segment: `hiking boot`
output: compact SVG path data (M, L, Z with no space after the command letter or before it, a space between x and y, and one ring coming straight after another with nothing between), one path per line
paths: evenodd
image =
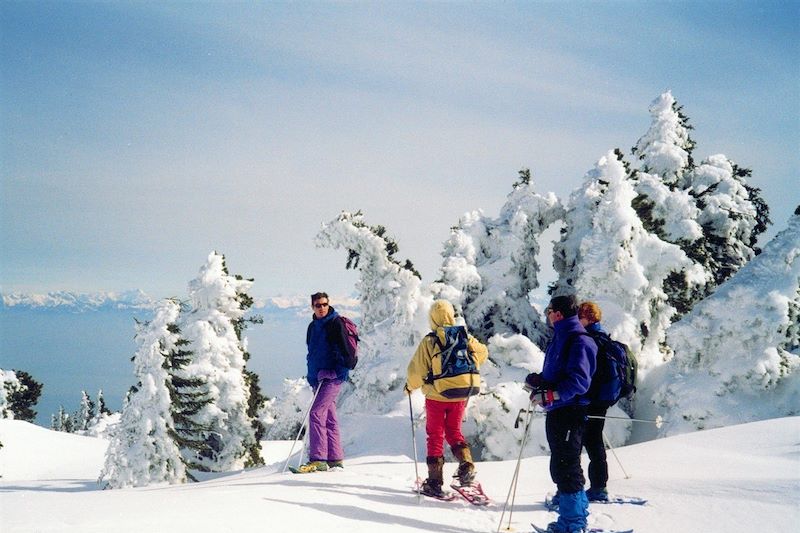
M310 461L298 467L298 471L302 473L308 473L320 471L327 471L329 468L327 461Z
M470 462L465 462L460 464L458 468L454 477L456 477L462 486L470 485L475 479L475 471L474 464Z
M423 483L421 487L421 492L427 495L437 497L442 497L446 493L442 490L443 480L443 474L444 458L441 456L428 456L426 459L428 470L428 477Z
M343 470L344 468L343 461L341 460L334 460L332 462L331 460L327 461L328 470Z
M608 501L609 497L608 492L606 488L591 488L586 491L587 499L592 502Z
M446 494L442 488L442 480L434 480L429 478L425 480L421 486L420 491L421 494L438 498L443 498Z
M471 484L475 478L475 469L469 446L465 443L462 442L452 447L452 451L454 455L459 462L459 466L454 477L458 478L459 482L462 486Z

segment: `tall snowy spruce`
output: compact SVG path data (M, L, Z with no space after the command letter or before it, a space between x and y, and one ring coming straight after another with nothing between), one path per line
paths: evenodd
M463 216L444 245L441 281L432 285L431 290L439 297L445 298L461 309L471 332L479 338L486 340L496 334L524 334L540 347L545 347L547 336L547 327L539 313L531 304L529 294L539 286L539 237L551 225L563 217L563 209L557 197L551 192L544 196L535 192L529 169L522 169L497 218L486 217L481 211L473 211Z
M137 383L126 399L119 423L112 432L100 481L108 488L136 487L159 483L184 483L188 477L178 446L174 440L174 423L171 413L171 379L166 369L169 352L174 350L178 338L171 327L178 320L179 306L175 301L165 300L156 306L152 321L137 325L136 343L138 348L132 360Z
M194 386L199 408L191 414L184 413L185 418L200 432L194 436L195 443L201 439L205 445L200 449L183 449L185 460L200 470L221 472L233 470L260 463L260 443L256 438L257 419L250 414L251 389L253 382L246 372L246 340L240 338L248 302L253 303L246 295L253 282L229 274L222 255L212 251L196 278L189 283L190 308L181 318L179 327L183 338L188 342L181 349L188 354L189 362L174 372L179 378Z
M707 429L779 416L796 416L800 402L800 338L798 317L800 313L800 206L785 229L773 238L758 255L720 286L714 294L697 304L691 312L669 328L667 338L675 353L654 399L653 409L665 409L664 416L667 422L662 431L663 436L701 429Z
M689 120L670 92L664 92L650 106L652 121L649 129L632 150L641 165L635 176L637 195L633 204L645 227L665 241L679 245L693 262L705 270L705 283L698 284L677 273L670 276L665 285L665 290L678 318L690 310L694 304L712 292L758 252L756 240L770 222L768 208L760 194L760 190L746 182L752 171L737 166L721 154L710 156L697 167L693 155L697 143L691 138Z
M627 343L639 354L639 369L645 371L661 364L671 356L664 343L666 330L676 310L668 302L663 287L668 277L676 273L702 282L703 273L697 269L678 246L664 241L645 229L631 204L636 196L628 167L619 150L608 152L584 178L583 184L571 194L566 210L565 226L560 241L554 246L554 265L559 277L551 292L557 294L576 292L579 298L597 301L603 310L603 323L614 338Z
M323 225L315 240L317 247L346 250L348 257L346 266L358 271L359 277L355 287L361 310L359 364L351 374L352 388L342 393L342 410L385 412L396 401L401 399L408 361L418 342L428 329L427 314L432 298L422 288L420 275L408 260L402 262L394 257L399 247L380 225L368 226L361 211L354 213L342 212L337 218Z

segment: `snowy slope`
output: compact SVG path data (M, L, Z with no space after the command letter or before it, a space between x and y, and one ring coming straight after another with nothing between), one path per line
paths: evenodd
M265 441L266 467L227 475L220 475L194 484L100 491L94 481L102 463L103 440L56 433L20 421L0 420L0 469L0 525L3 532L205 532L307 532L496 532L515 463L511 461L478 464L479 478L495 501L489 508L477 508L460 501L448 503L416 498L410 491L415 474L410 449L409 419L401 417L381 417L381 425L364 434L370 436L349 447L346 471L298 476L280 473L290 443ZM641 496L650 500L647 506L592 506L591 522L602 525L632 527L643 533L701 532L714 533L793 531L800 518L800 418L792 417L687 434L615 449L631 479L626 479L610 454L610 487L614 492ZM555 517L540 504L545 493L551 490L546 457L524 458L511 525L515 531L529 531L529 523L545 524ZM375 417L363 420L365 426L377 421ZM419 430L419 453L424 454ZM451 462L445 472L455 470Z

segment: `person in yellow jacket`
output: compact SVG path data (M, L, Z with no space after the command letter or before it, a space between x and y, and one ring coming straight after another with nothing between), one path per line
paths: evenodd
M455 327L455 312L451 303L445 300L437 300L432 304L429 314L429 322L432 331L422 339L408 366L406 389L407 394L420 387L425 396L428 476L420 489L423 494L438 497L443 496L443 442L445 438L459 463L456 475L462 485L468 485L474 480L475 472L470 449L461 431L461 424L468 397L477 393L480 387L480 376L476 369L488 359L488 351L486 346L467 333L463 326ZM447 353L446 346L454 346L453 337L461 336L461 348L465 344L473 371L455 375L443 376L442 362Z

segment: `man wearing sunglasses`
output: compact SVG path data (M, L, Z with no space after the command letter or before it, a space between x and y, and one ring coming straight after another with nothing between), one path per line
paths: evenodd
M327 293L318 291L311 296L311 303L313 318L307 329L307 380L317 394L309 414L309 462L299 467L299 471L305 473L343 468L344 451L342 447L336 410L336 400L342 384L349 376L349 368L343 364L342 351L344 347L343 331L337 311L330 305Z
M583 532L587 527L588 501L584 488L585 480L580 462L589 401L586 396L596 367L597 346L579 321L577 300L573 294L553 297L545 312L549 323L553 328L553 337L546 350L542 373L528 374L525 385L532 390L530 398L534 405L541 405L546 412L545 426L548 443L551 451L550 466L551 478L558 488L558 520L548 525L547 533L572 533Z

